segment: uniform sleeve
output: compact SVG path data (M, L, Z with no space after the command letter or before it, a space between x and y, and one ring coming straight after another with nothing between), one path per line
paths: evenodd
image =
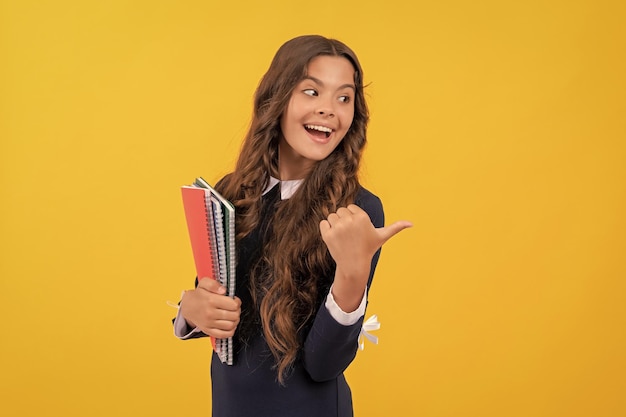
M352 312L345 312L340 308L336 302L332 293L332 285L325 302L325 306L328 310L333 318L338 322L343 325L351 325L357 322L360 317L364 316L366 307L367 297L367 288L364 293L360 304L356 310Z
M335 320L326 306L322 305L319 309L312 326L305 339L302 358L305 368L314 381L324 381L334 379L341 375L353 360L358 348L358 339L363 322L364 313L354 324L344 325ZM363 189L355 203L368 213L375 227L382 227L384 223L384 214L381 202L376 196ZM371 287L375 270L380 254L380 250L373 255L366 293Z
M196 328L191 328L181 314L179 309L177 316L173 319L174 331L174 335L180 339L184 340L192 338L202 337L206 336L200 329Z

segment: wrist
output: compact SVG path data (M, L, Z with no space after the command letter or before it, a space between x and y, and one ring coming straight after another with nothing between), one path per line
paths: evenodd
M335 281L342 280L353 283L361 283L365 285L369 276L371 266L370 263L354 263L350 265L340 264L336 264L335 275Z
M369 266L359 271L355 270L346 271L337 267L333 286L331 291L334 299L337 304L343 311L348 312L356 310L360 304L364 294L370 270L369 272Z
M192 329L196 327L194 323L189 317L190 313L189 309L190 307L189 303L190 299L190 295L196 290L185 290L181 298L179 309L182 317L187 325Z

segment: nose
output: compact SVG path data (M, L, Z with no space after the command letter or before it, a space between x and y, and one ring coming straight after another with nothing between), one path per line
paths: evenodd
M331 98L324 100L319 100L318 106L316 110L316 114L327 117L333 117L335 116L335 112L333 104L333 101Z

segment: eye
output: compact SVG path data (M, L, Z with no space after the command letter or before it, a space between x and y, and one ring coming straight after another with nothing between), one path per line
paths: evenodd
M307 89L303 90L303 93L310 96L317 96L318 94L316 90L312 89Z
M345 103L349 103L351 100L350 96L344 95L346 96L343 96L339 97L339 101Z

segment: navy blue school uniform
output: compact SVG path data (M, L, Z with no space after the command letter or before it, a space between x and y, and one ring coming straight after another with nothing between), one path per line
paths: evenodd
M300 352L283 385L278 383L274 359L257 323L256 329L243 338L237 332L234 337L236 353L234 364L230 366L222 363L214 352L211 364L213 417L353 417L352 394L343 373L355 357L358 347L358 339L363 321L361 316L355 324L346 326L337 322L324 304L333 277L326 277L327 286L320 288L321 297L316 314L305 327L304 341ZM257 228L238 243L237 287L236 294L242 299L242 325L246 317L254 317L256 313L244 310L253 306L248 285L250 270L261 254L263 242L269 236L261 231L271 230L270 224L276 205L280 203L280 185L277 185L263 196L261 218ZM375 227L382 227L385 221L381 202L377 197L362 187L358 193L355 203L368 213ZM369 290L380 251L373 257L368 286ZM192 337L204 336L201 332Z

